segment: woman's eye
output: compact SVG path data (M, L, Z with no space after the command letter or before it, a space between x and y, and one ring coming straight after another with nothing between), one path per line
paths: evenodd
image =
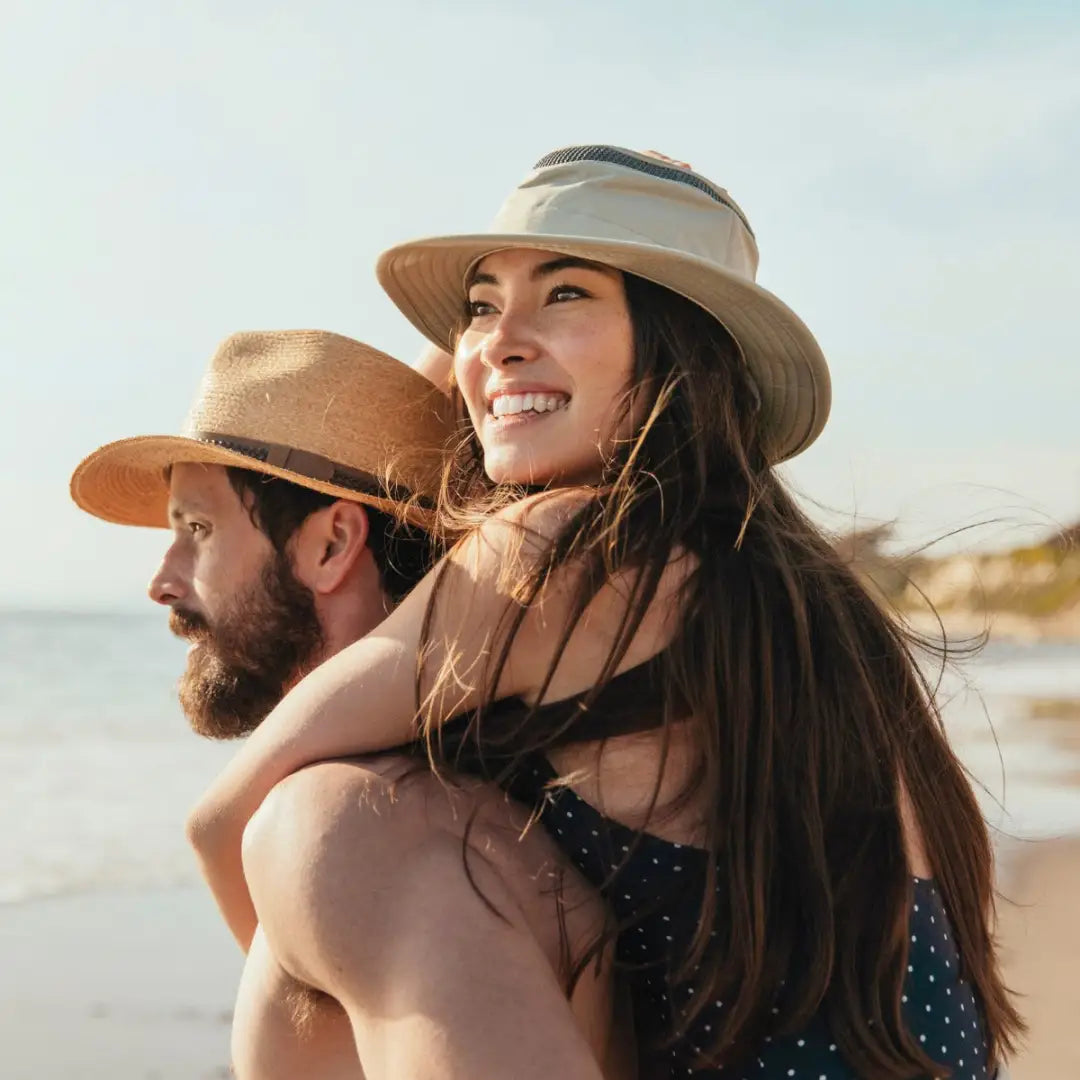
M471 318L475 318L491 314L495 311L494 305L486 301L480 300L470 300L467 305L468 313Z
M568 285L561 285L553 288L548 298L554 302L564 302L570 300L583 298L588 295L586 291L579 287Z
M207 528L203 523L193 521L188 523L189 532L194 536L204 535L207 531Z

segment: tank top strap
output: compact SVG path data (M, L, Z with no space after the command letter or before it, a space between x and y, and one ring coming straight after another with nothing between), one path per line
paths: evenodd
M588 691L535 707L536 718L567 723L568 741L575 742L595 741L618 735L636 733L654 729L662 724L663 708L660 655L617 675L597 691Z
M561 730L558 741L561 745L604 740L611 737L657 729L663 722L662 683L658 656L617 675L599 690L591 690L537 706L533 709L518 698L503 698L483 710L481 745L477 745L477 731L472 725L478 714L474 712L462 713L446 722L440 731L439 742L443 759L459 769L492 777L516 755L512 747L529 752L526 739L524 745L512 734L531 715L541 728Z

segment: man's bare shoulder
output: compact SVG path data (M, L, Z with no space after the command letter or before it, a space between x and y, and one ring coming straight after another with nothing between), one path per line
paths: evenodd
M369 901L373 885L405 890L399 905L408 908L414 885L434 879L456 889L455 879L483 870L483 895L493 891L535 939L552 965L557 967L562 948L557 907L564 904L567 941L575 951L589 945L605 923L603 902L527 808L508 798L496 785L470 777L436 775L425 758L400 753L319 763L291 775L274 789L250 823L244 838L244 868L257 896L260 918L272 928L288 926L288 943L298 951L280 956L290 971L304 979L305 938L335 910L359 911ZM328 904L319 880L333 881L333 893L349 898L347 903Z
M562 858L552 838L534 821L530 809L515 802L495 785L474 777L434 771L423 753L390 753L320 762L292 774L275 787L252 820L245 835L245 858L279 858L305 848L308 857L347 834L351 843L373 822L377 827L371 834L376 843L383 844L392 831L399 842L411 835L428 841L440 835L451 837L458 848L463 841L496 864L518 866L523 860L531 863L531 872ZM275 842L285 837L289 842L284 849Z

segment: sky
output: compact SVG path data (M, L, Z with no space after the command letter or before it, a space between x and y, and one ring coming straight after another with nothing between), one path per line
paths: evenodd
M1080 516L1080 365L1074 328L1080 303L1080 5L1048 2L734 3L727 0L627 0L318 2L6 0L0 42L0 486L0 607L137 610L148 607L144 588L164 547L165 533L107 525L78 512L67 496L68 477L83 455L113 438L177 431L218 341L239 329L315 327L352 335L411 362L422 342L379 289L372 270L380 250L414 236L481 229L537 158L557 147L593 141L665 152L726 187L749 215L762 250L759 281L795 309L817 335L833 370L834 412L820 441L786 470L792 483L833 526L897 519L904 542L919 543L978 522L963 544L1008 546Z

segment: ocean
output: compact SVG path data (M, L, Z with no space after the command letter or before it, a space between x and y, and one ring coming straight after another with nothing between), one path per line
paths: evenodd
M188 809L237 746L209 742L192 735L175 699L175 684L184 664L186 645L170 636L161 610L139 615L0 614L0 838L0 904L68 894L191 885L199 880L181 828ZM964 679L949 676L942 689L947 724L956 749L976 780L988 819L1007 840L1080 834L1080 644L992 644L964 669Z
M176 700L175 685L185 662L186 644L171 636L162 610L141 615L78 615L43 613L0 613L0 822L0 904L81 892L188 884L197 881L197 871L182 832L186 811L237 747L208 741L192 734Z

